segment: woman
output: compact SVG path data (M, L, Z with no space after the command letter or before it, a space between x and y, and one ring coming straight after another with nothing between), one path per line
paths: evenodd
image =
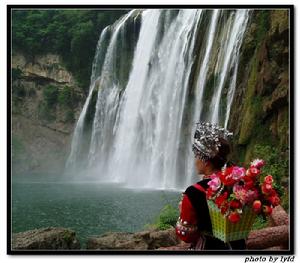
M245 240L239 240L226 243L212 236L212 228L207 204L205 191L208 187L211 175L219 171L228 164L227 159L230 152L230 147L227 138L233 134L216 125L208 123L198 123L194 138L193 151L195 155L195 165L197 173L202 177L200 181L193 185L188 187L182 195L182 199L179 205L180 213L176 226L176 233L179 238L184 241L191 244L190 249L199 250L225 250L232 249L241 250L246 248L245 244Z

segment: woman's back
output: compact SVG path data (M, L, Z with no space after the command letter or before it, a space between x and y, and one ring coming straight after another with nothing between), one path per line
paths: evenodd
M206 195L204 191L208 188L208 183L211 179L203 179L196 184L188 187L183 194L180 215L176 227L176 232L178 237L184 241L190 243L192 249L217 250L230 250L228 249L242 250L246 249L245 240L239 240L231 242L227 244L220 240L212 236L212 229L210 217L208 208L206 200Z

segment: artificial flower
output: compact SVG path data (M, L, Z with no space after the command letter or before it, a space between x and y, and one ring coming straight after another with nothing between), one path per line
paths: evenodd
M215 199L215 202L219 209L221 207L227 198L228 196L228 192L225 192L219 196Z
M263 183L261 187L261 189L262 193L266 195L270 195L273 189L271 184Z
M267 184L272 184L273 182L273 177L270 175L269 175L264 178L264 182Z
M255 167L249 167L251 168L247 169L246 174L247 175L251 177L255 177L260 174L260 170Z
M232 178L235 180L239 180L244 177L246 172L245 169L246 168L235 166L234 166L232 170Z
M211 190L212 188L212 191L216 191L220 188L221 184L220 178L215 174L213 174L213 176L212 174L210 178L212 179L208 182L208 184L210 187Z
M274 206L278 206L280 203L280 199L278 195L276 194L277 195L273 195L268 198L268 201Z
M239 221L245 207L249 207L257 214L263 213L266 215L271 215L273 207L274 207L280 204L280 199L276 191L273 187L273 183L274 181L272 175L268 175L262 178L260 169L265 163L263 160L257 159L253 161L248 169L237 166L226 167L219 172L211 175L211 179L207 186L209 186L206 193L207 198L213 201L220 210L220 213L228 218L230 222L235 223ZM261 178L264 181L261 183Z
M265 165L265 161L261 159L256 159L252 161L250 165L252 167L259 169L263 166Z
M220 174L219 176L222 183L226 186L231 186L235 184L236 182L237 181L233 178L232 169L233 171L233 167L230 168L225 171L221 173Z
M241 202L240 202L237 200L233 200L229 202L229 206L234 209L237 208L241 208L242 206Z
M258 199L258 191L256 189L252 189L250 190L246 190L246 194L245 203L249 204L253 202L257 197Z
M232 223L236 223L240 220L240 216L238 212L231 212L228 217L229 221Z
M258 214L259 213L261 212L262 204L260 200L255 200L253 203L252 207L254 212Z

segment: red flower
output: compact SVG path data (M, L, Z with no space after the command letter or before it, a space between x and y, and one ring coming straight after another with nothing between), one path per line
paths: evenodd
M227 211L229 208L229 203L226 201L224 201L221 208L221 213L224 215Z
M234 209L239 208L243 207L242 206L242 205L239 201L235 200L233 200L229 202L230 207Z
M235 212L231 212L228 217L229 221L232 223L236 223L240 220L240 216L239 213Z
M251 180L247 180L249 181L245 181L245 188L248 190L254 187L254 182Z
M272 185L270 184L263 183L261 187L262 193L268 195L272 193L273 191Z
M210 188L208 188L206 192L206 195L207 199L211 199L214 193L214 191Z
M230 168L225 169L225 171L224 171L219 174L220 179L223 184L227 186L231 186L235 184L236 180L233 178L232 173L233 167L228 167Z
M219 209L221 207L226 200L228 196L228 192L225 192L219 196L215 199L215 202Z
M253 202L253 206L252 207L254 212L258 214L261 210L262 205L260 200L256 200Z
M271 184L272 186L273 181L273 177L270 175L269 175L264 178L264 182L267 184Z
M272 208L270 206L264 205L263 207L263 211L266 215L270 215L272 212Z
M246 175L251 177L255 177L260 174L260 170L254 167L250 167L246 172Z
M280 199L278 195L276 194L271 196L268 198L268 201L274 206L278 206L280 203Z

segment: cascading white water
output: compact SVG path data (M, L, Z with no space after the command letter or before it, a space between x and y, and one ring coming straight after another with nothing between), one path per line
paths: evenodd
M222 92L223 87L227 77L228 77L228 73L232 68L235 65L233 64L238 62L238 54L241 43L242 37L244 34L247 22L247 10L238 10L230 21L229 30L222 41L224 44L224 53L220 52L221 56L221 67L219 80L217 84L217 92L215 93L211 102L211 107L212 113L210 118L213 123L219 123L219 113L220 103ZM235 79L235 76L232 77ZM229 107L232 105L228 105ZM225 126L227 125L225 122Z
M79 158L86 163L84 174L91 174L100 180L122 183L130 187L167 188L183 188L192 182L193 166L193 156L191 152L191 136L194 131L194 125L205 112L210 112L206 119L217 123L224 119L224 123L219 123L226 126L228 121L235 88L239 50L248 19L248 10L198 10L194 9L174 10L150 9L152 10L132 11L117 22L110 36L109 44L103 45L100 40L105 37L105 30L101 35L94 62L90 91L74 132L71 152L67 165L75 167ZM122 49L117 48L121 37L124 42L124 29L130 18L141 16L139 35L132 58L130 74L125 84L120 80L123 73L117 74L117 67L124 63L115 64L117 59L122 60ZM94 90L98 90L93 123L91 129L89 149L83 157L79 155L84 125L84 121ZM204 107L204 94L207 90L207 79L213 72L218 76L216 86L212 91L211 104L209 110ZM226 113L220 110L221 97L227 97ZM100 67L98 65L100 50L105 56ZM230 82L228 91L224 91L225 82ZM107 49L104 54L102 47Z
M101 71L101 66L99 62L99 54L103 53L104 46L104 42L106 39L107 33L108 31L106 27L102 32L99 39L97 46L96 53L93 64L92 69L91 83L88 95L80 115L75 128L72 140L71 149L71 151L66 164L66 167L74 167L78 161L78 159L83 133L85 118L88 106L90 102L92 95L93 92L96 85L97 76L97 72Z

